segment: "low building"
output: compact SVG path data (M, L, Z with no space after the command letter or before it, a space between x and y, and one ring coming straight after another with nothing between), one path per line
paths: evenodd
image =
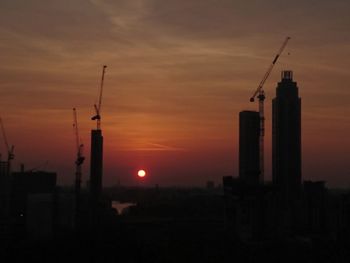
M243 240L259 240L267 238L274 234L276 224L274 215L276 210L275 208L274 197L275 192L273 187L264 185L254 184L247 183L241 180L228 176L230 177L223 177L225 208L226 206L227 225L237 236Z

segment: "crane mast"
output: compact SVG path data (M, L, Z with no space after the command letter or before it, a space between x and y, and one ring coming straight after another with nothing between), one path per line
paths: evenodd
M76 108L73 108L73 125L75 134L76 144L77 157L75 163L76 167L75 180L75 190L77 197L79 196L81 185L82 169L82 165L85 159L83 155L83 149L84 145L81 143L80 139L78 126L77 113Z
M11 162L14 158L14 146L12 145L11 147L9 146L5 130L3 123L2 118L0 118L0 121L2 133L6 149L8 153L7 164L7 175L10 175L11 173Z
M107 66L105 65L104 64L102 71L101 83L100 84L99 94L98 105L94 104L94 108L96 113L96 115L95 115L90 119L95 120L96 120L97 124L97 130L100 130L101 126L101 111L102 97L103 91L104 77Z
M250 101L250 102L254 102L255 101L255 97L257 97L259 101L259 113L260 121L259 142L259 146L260 150L259 154L260 176L260 181L263 182L264 180L264 142L265 130L265 126L264 107L265 93L263 89L263 86L270 74L275 64L285 48L287 44L290 39L290 37L286 37L282 45L278 51L275 57L270 65L267 70L253 95L251 96Z

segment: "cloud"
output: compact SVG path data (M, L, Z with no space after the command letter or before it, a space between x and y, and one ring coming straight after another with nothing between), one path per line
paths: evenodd
M186 149L182 148L165 145L157 143L146 143L145 145L134 149L128 149L128 151L186 151Z

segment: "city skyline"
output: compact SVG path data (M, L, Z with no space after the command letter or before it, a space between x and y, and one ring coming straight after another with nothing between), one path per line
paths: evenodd
M271 103L281 70L292 70L298 83L303 104L302 119L302 133L303 179L325 180L329 186L349 187L349 170L350 142L346 132L349 128L349 91L346 87L349 63L349 20L347 13L350 4L345 1L317 1L317 7L301 1L279 4L275 1L268 1L261 11L258 5L247 4L242 1L224 1L214 5L214 1L178 1L164 4L160 1L118 1L114 3L106 1L86 1L43 3L32 1L20 4L16 1L3 1L0 5L2 42L0 46L4 61L0 67L2 105L0 109L10 143L15 145L14 169L19 171L19 164L23 162L28 169L50 162L46 169L58 172L58 183L73 185L75 152L71 113L73 106L79 110L80 132L84 141L87 160L83 166L83 183L89 178L90 131L95 125L91 120L102 64L108 64L105 83L102 130L104 135L104 184L137 184L136 171L142 168L148 171L145 185L193 185L203 185L208 179L220 182L223 175L238 175L238 112L242 110L257 110L257 103L248 102L281 42L288 34L291 40L265 85L266 131L265 150L266 180L271 180ZM1 141L0 150L4 160L6 152ZM284 17L291 19L298 16L298 21L283 21Z

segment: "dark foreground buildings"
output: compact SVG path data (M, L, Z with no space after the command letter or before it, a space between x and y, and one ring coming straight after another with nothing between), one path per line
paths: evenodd
M153 188L127 187L119 186L102 191L102 176L103 138L100 130L92 130L90 189L81 189L79 209L75 209L76 201L73 188L60 189L56 185L56 174L43 172L21 172L8 175L5 163L0 163L0 257L7 262L22 262L26 261L49 262L80 261L93 262L224 262L350 262L350 191L335 192L327 189L324 182L301 181L300 164L300 101L291 72L283 72L274 101L274 142L276 149L274 179L272 183L264 184L259 182L259 117L257 112L240 112L240 178L223 177L223 197L221 188L208 181L207 189L180 189L176 187L167 189L157 186ZM132 204L125 213L111 208L110 200ZM95 221L91 223L91 210ZM12 258L6 261L6 255Z
M56 173L40 171L22 171L20 172L15 172L10 175L1 175L0 180L0 242L8 243L14 240L19 239L27 235L34 237L46 237L52 235L55 217L54 213L55 209L56 191Z

